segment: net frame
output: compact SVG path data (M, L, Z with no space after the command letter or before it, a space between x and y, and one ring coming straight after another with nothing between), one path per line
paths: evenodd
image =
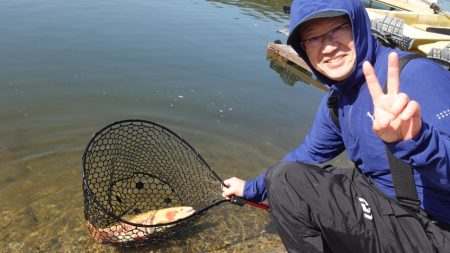
M128 234L115 233L99 241L103 243L118 245L136 245L159 242L173 236L179 232L185 231L202 215L210 208L227 201L221 197L220 190L223 181L212 169L199 153L186 141L173 131L157 123L145 120L134 119L114 122L106 126L94 134L88 144L82 157L83 169L84 214L89 230L94 237L96 229L113 226L119 223L134 227ZM141 213L148 209L141 206L137 208L123 199L126 193L143 192L139 198L142 202L153 193L152 184L160 185L166 193L172 197L169 202L159 196L152 200L159 203L162 199L166 204L153 204L146 202L149 208L168 207L180 205L194 206L195 212L192 216L162 225L133 223L123 217L129 215ZM153 159L160 159L158 164L179 172L183 171L179 164L186 166L195 166L200 174L194 174L200 178L191 178L177 182L174 178L186 176L183 172L176 175L147 166L142 163ZM130 187L134 179L136 189L118 189L123 186ZM179 187L184 187L188 184L192 192L183 192ZM190 199L184 201L180 194L191 194ZM165 156L171 156L169 163L162 162ZM195 190L202 191L202 196L195 196ZM160 156L156 156L151 152L158 152L164 150ZM129 162L136 167L130 168ZM153 134L157 134L156 138L151 138ZM152 147L143 147L143 143ZM116 208L116 205L125 207ZM195 183L189 184L193 179ZM144 187L148 192L142 191ZM148 169L153 170L148 174ZM172 201L177 197L178 201ZM180 167L180 171L175 170ZM198 199L193 201L193 197Z

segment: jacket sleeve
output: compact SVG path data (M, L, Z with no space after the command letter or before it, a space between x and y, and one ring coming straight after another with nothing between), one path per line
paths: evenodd
M261 202L265 200L266 196L265 177L266 173L262 173L255 178L247 180L244 186L244 192L243 197L246 199L251 200L257 202Z
M293 161L309 163L323 163L333 158L341 153L345 148L342 140L340 136L340 130L335 125L331 118L327 104L329 93L323 98L312 127L305 139L303 143L286 155L282 160L289 161ZM256 201L262 201L266 198L265 177L265 172L253 179L247 180L244 187L244 198Z
M386 144L392 153L401 160L412 165L414 169L437 189L450 190L449 182L450 180L450 82L450 72L442 70L440 67L433 63L425 60L415 60L408 64L402 72L400 77L401 87L401 91L405 93L413 100L415 100L420 104L422 116L422 127L420 132L413 138L409 140Z

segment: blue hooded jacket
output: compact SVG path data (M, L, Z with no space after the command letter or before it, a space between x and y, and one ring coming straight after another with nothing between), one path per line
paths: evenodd
M324 163L346 150L351 161L355 162L366 176L372 178L377 186L391 198L396 198L386 152L386 145L397 158L413 166L414 175L418 197L421 201L421 207L430 215L436 219L450 224L450 73L437 64L424 58L416 59L408 63L400 74L400 90L420 104L423 122L421 131L413 139L391 143L384 143L372 130L373 103L362 70L363 61L368 61L372 64L381 85L386 84L388 53L396 51L399 56L407 53L397 50L387 48L379 44L371 34L370 21L361 0L294 0L291 7L290 34L288 42L306 62L320 81L339 93L339 107L338 112L340 129L332 122L327 105L329 93L324 96L311 129L302 144L285 156L282 160L312 163ZM356 64L354 72L346 80L339 82L334 81L314 70L300 44L298 33L298 26L317 13L337 11L346 13L351 22L356 52ZM266 192L263 173L256 178L248 180L244 187L244 198L260 201L265 200Z

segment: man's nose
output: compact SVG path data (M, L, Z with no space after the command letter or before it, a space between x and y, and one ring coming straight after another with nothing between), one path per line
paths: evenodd
M335 41L329 38L329 36L325 36L323 39L322 46L322 50L321 50L323 54L326 54L331 53L337 49L339 47L338 42Z

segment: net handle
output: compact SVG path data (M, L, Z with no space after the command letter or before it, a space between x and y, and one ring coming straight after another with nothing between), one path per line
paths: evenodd
M270 211L270 207L266 204L253 201L245 199L236 195L233 195L229 200L231 203L232 204L236 205L241 206L247 205L262 209L266 211ZM229 186L227 186L222 180L221 185L222 183L222 187L229 188Z
M240 206L247 205L262 209L266 211L270 211L270 207L267 205L263 203L258 203L253 201L247 200L241 197L235 195L231 197L230 202L233 204Z

